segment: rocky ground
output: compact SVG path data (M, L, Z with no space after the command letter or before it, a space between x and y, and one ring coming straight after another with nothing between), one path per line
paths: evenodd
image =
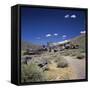
M73 51L68 50L67 51L53 52L47 52L43 53L40 55L33 55L31 59L28 60L28 64L30 64L32 62L36 63L38 67L39 66L43 71L43 72L45 75L47 79L46 79L47 81L64 80L79 79L84 79L85 77L85 61L86 63L85 58L85 54L83 52L81 53L77 51L79 50L71 50ZM78 54L81 55L81 54L84 55L84 57L81 56L81 58L78 58L77 56Z

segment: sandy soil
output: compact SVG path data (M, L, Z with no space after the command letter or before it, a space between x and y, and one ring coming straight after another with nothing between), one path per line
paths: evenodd
M69 80L72 75L72 71L74 71L70 68L72 67L61 68L57 68L57 67L56 63L52 61L51 64L48 65L50 70L48 71L46 71L46 72L48 79L48 80L52 81L52 80L56 81L54 80Z
M59 54L61 53L45 53L39 56L34 57L36 56L34 56L32 60L30 60L31 62L33 60L34 62L34 60L37 61L41 62L42 60L46 60L46 59L51 61L52 62L48 64L49 70L47 71L45 71L45 73L47 76L49 81L56 80L65 80L80 79L84 79L85 77L85 58L83 59L76 59L76 57L72 56L74 57L70 56L63 56ZM58 58L56 57L61 57L61 56L66 59L69 65L68 67L62 68L57 68L57 65L54 61L54 59Z
M71 79L85 79L85 59L80 59L82 60L77 59L74 57L67 56L63 56L68 62L70 67L74 70L74 74L73 72L74 75L72 75Z

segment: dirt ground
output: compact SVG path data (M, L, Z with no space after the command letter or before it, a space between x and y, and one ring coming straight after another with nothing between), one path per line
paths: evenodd
M48 80L52 80L50 81L55 80L64 80L79 79L84 79L85 77L85 58L83 59L78 59L74 57L76 56L69 56L71 55L68 56L60 55L60 53L45 53L40 56L32 57L35 59L33 60L38 60L47 59L51 61L52 62L48 64L48 66L49 70L47 71L45 71L45 73L47 76ZM62 68L57 68L57 65L54 61L55 57L56 58L60 56L61 58L61 56L65 59L66 59L69 65L68 67Z
M68 61L69 65L73 70L75 75L70 78L72 79L85 79L85 59L81 59L81 60L74 58L76 57L64 56L64 58ZM74 78L74 76L75 76L75 77Z

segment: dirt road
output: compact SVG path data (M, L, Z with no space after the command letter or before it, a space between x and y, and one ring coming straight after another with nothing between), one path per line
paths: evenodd
M80 59L76 59L75 57L66 56L62 56L68 61L70 67L74 70L73 77L72 75L71 79L84 79L85 77L85 59L81 59L80 61Z

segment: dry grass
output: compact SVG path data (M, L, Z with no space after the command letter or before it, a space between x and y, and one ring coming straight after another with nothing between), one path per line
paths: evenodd
M48 81L63 80L69 80L73 78L71 77L75 77L74 74L75 74L74 71L69 65L66 59L61 56L70 56L70 57L74 56L76 58L81 59L85 58L81 55L81 52L76 49L74 50L75 49L71 50L67 50L59 52L54 52L56 53L52 52L51 53L47 52L40 55L35 56L34 58L34 55L28 64L29 65L31 65L31 62L38 64L36 65L41 64L45 64L43 63L47 62L47 65L44 65L43 67L39 68L41 67L38 68L41 70L43 71L39 73L43 73L41 75L42 78L46 78L43 80ZM28 72L31 73L30 69L29 71L30 66L27 70L27 72L25 71L26 74ZM31 81L38 81L38 78L37 76L37 79L34 80L34 79ZM32 70L34 69L31 70L36 71L37 69ZM39 80L40 81L42 81L42 79ZM27 79L26 81L28 81ZM78 55L80 56L77 56Z
M35 82L42 81L46 80L45 75L42 70L42 69L37 66L37 64L33 63L31 63L27 65L26 64L22 64L21 74L22 82Z
M63 68L68 67L68 63L67 60L60 56L57 57L57 59L56 57L54 62L58 63L57 64L57 68Z
M48 66L50 67L50 70L49 71L45 71L47 78L48 81L52 81L55 80L53 81L58 80L69 80L72 74L72 69L70 67L64 68L58 68L54 66L56 65L51 64L53 65Z

